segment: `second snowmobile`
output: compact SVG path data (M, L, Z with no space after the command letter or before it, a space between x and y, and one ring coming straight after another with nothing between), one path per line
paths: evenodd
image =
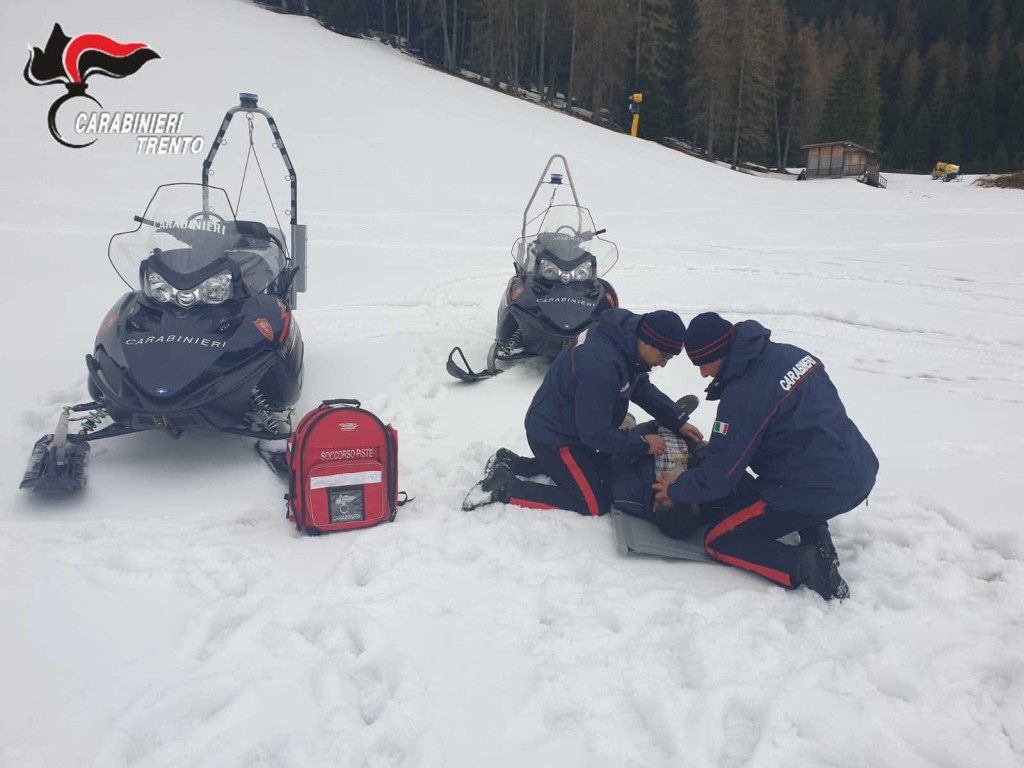
M579 335L595 322L602 312L618 306L618 297L610 283L603 278L619 258L616 244L601 237L605 230L596 228L589 210L580 205L565 156L556 154L549 159L524 210L521 234L512 247L514 272L505 289L499 306L495 339L488 353L486 370L472 371L460 346L451 350L446 366L449 374L462 381L471 382L491 377L501 372L500 364L531 357L553 358L564 349L574 345ZM544 184L552 186L551 198L541 213L530 219L531 208ZM555 204L556 194L567 186L572 196L572 204ZM550 172L555 161L561 162L564 173Z

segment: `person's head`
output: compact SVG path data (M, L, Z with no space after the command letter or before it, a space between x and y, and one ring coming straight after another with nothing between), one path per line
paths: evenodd
M637 331L637 356L649 367L663 367L668 361L682 352L686 335L686 326L676 313L664 310L658 310L641 316Z
M697 315L692 319L686 335L686 348L687 354L693 364L699 367L701 376L714 378L719 372L731 349L733 330L733 324L712 311Z
M657 521L658 528L665 534L673 538L682 539L692 534L700 525L700 505L675 502L671 502L657 505L654 511Z

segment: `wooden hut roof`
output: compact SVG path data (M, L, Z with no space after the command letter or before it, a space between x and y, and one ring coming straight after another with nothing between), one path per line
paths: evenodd
M812 148L841 145L845 148L860 149L872 154L876 154L876 150L870 148L853 142L840 140L838 141L832 141L802 145L801 149L806 150Z

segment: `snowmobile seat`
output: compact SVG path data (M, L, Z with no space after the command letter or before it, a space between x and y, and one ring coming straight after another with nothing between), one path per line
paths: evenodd
M230 229L233 229L236 234L243 237L265 240L270 240L270 234L266 225L259 221L241 220L236 220L228 224L230 235Z
M193 247L168 249L154 249L154 253L146 261L152 263L164 277L173 279L174 275L190 275L201 272L219 259L224 253L222 243L214 244L204 242ZM143 262L143 269L147 265Z

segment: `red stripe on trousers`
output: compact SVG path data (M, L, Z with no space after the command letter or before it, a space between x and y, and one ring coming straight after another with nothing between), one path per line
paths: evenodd
M542 502L511 497L510 497L507 503L516 506L525 508L542 509L556 509L557 507Z
M766 506L764 500L759 500L753 504L740 510L724 519L708 532L704 542L705 550L711 557L722 562L754 572L769 580L787 587L793 586L790 575L784 572L721 553L710 546L713 541L728 533L749 520L764 514Z
M587 509L591 516L598 516L600 512L596 497L585 475L575 460L568 446L562 446L559 450L560 455L583 494Z

